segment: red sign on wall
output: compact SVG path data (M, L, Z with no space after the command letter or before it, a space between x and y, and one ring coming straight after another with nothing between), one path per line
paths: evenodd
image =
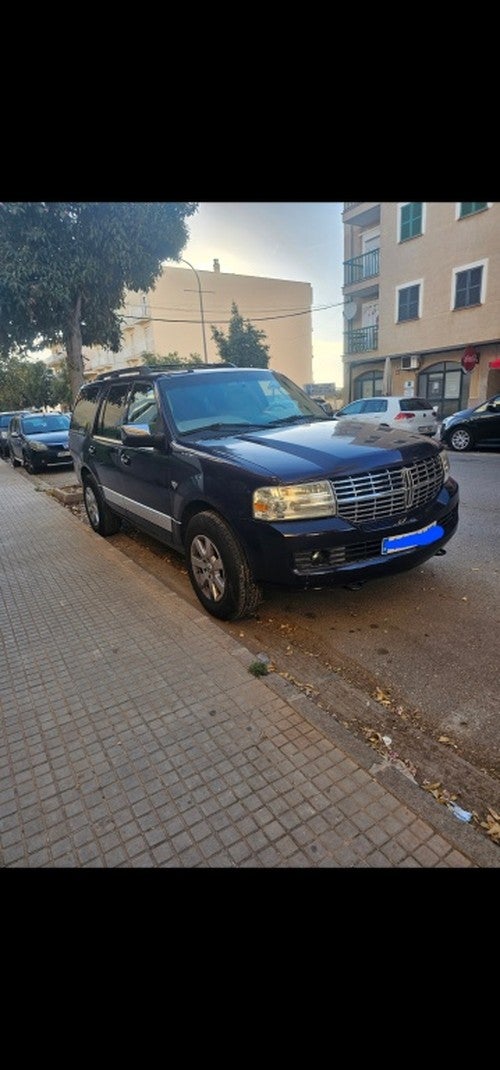
M479 354L472 346L468 346L464 352L461 362L463 368L465 372L471 372L477 364L479 360Z

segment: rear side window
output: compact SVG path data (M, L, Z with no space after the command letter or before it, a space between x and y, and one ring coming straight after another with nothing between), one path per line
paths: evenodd
M97 404L99 388L98 384L94 386L85 387L85 392L79 397L75 403L71 419L71 425L72 429L80 432L91 432L93 427L94 420Z
M427 400L420 398L404 398L400 400L400 407L401 411L421 411L423 410L428 411L433 407Z

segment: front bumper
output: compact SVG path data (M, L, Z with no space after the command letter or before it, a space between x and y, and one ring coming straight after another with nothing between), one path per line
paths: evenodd
M273 524L254 522L248 525L243 533L245 545L254 575L258 581L298 587L319 586L330 586L397 573L412 568L433 556L451 539L458 526L459 494L455 481L450 479L440 492L437 501L405 517L394 517L361 525L355 525L337 518L314 521ZM443 532L434 542L388 554L383 552L383 540L390 536L403 536L426 528L437 523Z

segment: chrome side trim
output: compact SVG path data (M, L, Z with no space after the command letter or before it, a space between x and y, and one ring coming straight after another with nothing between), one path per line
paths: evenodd
M165 530L171 533L173 526L173 519L168 515L150 507L144 505L104 486L102 488L105 499L111 506L115 505L119 507L123 510L140 517L152 524Z

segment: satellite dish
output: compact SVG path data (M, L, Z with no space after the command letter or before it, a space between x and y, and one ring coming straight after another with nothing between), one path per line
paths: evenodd
M350 301L345 304L343 312L345 318L349 321L353 319L356 315L357 311L357 305L355 301Z

